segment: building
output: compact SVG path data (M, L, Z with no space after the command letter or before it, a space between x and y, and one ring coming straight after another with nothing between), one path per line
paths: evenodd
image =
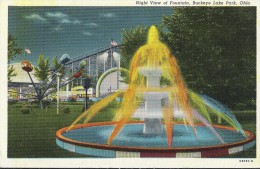
M28 97L25 94L25 92L31 95L32 96L36 95L36 94L29 76L27 72L22 69L21 64L22 63L12 63L14 64L9 64L11 67L12 65L15 71L13 72L17 74L18 75L11 77L11 82L8 82L8 95L11 96L15 91L19 94L18 95L17 99L24 99ZM35 76L34 75L34 69L30 74L35 84L38 84L39 82Z

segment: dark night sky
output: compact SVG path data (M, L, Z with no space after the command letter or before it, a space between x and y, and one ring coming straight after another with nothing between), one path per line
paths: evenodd
M97 49L109 46L112 38L119 44L121 43L121 34L123 29L128 29L133 28L139 25L148 26L146 25L160 24L163 15L171 15L173 11L171 7L14 7L10 6L8 9L9 16L8 25L8 32L17 38L18 47L23 48L29 48L33 54L29 55L17 55L15 59L11 62L19 62L24 59L26 59L36 64L39 54L44 54L45 57L51 57L56 56L59 58L65 53L69 54L71 57L75 57L83 55Z

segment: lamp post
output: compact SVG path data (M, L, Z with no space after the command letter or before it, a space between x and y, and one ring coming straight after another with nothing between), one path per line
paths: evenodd
M84 78L83 81L83 86L85 90L86 94L85 103L85 111L88 107L88 97L87 92L89 88L91 85L91 80L88 76L87 78Z

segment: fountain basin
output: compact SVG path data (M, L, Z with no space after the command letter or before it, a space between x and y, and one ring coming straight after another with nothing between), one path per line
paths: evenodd
M99 122L97 123L90 123L79 125L75 125L72 130L66 132L69 127L62 128L56 132L56 142L59 147L74 152L91 156L112 158L131 157L139 158L146 157L173 157L190 158L213 157L224 156L246 150L254 146L255 144L255 136L252 132L245 130L247 138L244 137L232 127L221 126L219 125L214 125L216 130L224 140L226 144L221 144L208 128L200 124L196 124L197 138L194 134L191 128L187 127L180 123L174 125L173 141L172 146L169 148L167 144L167 138L164 130L161 135L149 135L143 134L143 122L129 122L122 130L109 146L106 143L108 138L115 126L116 122Z

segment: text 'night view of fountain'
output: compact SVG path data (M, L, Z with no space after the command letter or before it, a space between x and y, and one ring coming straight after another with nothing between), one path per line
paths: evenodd
M104 157L214 157L223 156L246 150L255 144L255 135L249 131L243 129L229 109L224 105L218 101L206 95L197 94L186 87L176 60L167 46L160 41L158 32L155 26L151 26L148 34L147 43L139 48L134 55L130 65L129 76L130 80L126 91L118 91L106 97L94 104L80 115L70 126L58 130L56 134L56 141L59 146L70 151L93 156ZM96 122L92 123L89 121L110 104L114 100L119 97L123 97L119 108L114 117L113 121L105 122ZM213 124L212 119L217 117L225 120L230 126L226 126ZM167 80L167 84L160 83L162 78Z

